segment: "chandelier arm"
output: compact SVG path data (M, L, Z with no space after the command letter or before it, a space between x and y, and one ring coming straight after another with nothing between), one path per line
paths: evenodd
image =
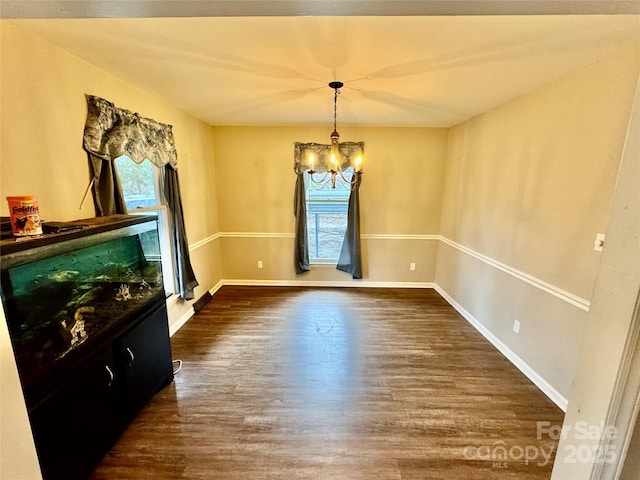
M329 173L329 171L326 171L320 180L316 180L313 178L313 174L315 173L317 173L312 170L309 170L308 173L309 173L309 177L313 183L320 184L324 183Z
M357 181L356 172L354 172L354 173L351 180L347 180L342 171L342 169L339 169L338 171L340 175L340 176L345 183L352 185L354 185L356 182Z

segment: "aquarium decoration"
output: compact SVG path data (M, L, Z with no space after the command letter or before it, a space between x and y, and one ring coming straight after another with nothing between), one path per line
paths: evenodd
M133 299L130 293L129 286L125 284L122 284L118 289L115 296L115 300L118 301L125 301Z
M85 316L92 316L95 312L95 308L90 306L84 306L77 309L75 313L72 321L68 323L66 319L61 322L63 329L63 336L66 336L64 332L66 332L70 337L70 346L73 347L83 342L88 336L85 327Z

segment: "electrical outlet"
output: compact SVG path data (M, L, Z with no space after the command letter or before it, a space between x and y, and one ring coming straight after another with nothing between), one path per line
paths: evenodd
M260 259L258 262L257 260L257 267L258 269L262 269L263 267L263 263Z
M520 328L520 322L518 320L514 320L513 331L517 334L519 334Z
M415 271L416 269L416 263L412 263L414 262L410 263L410 269L411 271Z
M605 240L605 234L599 233L598 233L594 242L594 250L597 251L603 251L603 248Z

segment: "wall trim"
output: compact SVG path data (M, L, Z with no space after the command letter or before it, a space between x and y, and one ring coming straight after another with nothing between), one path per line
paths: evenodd
M437 283L434 288L450 305L454 308L480 333L495 347L551 400L566 414L568 404L568 400L531 367L499 339L486 327L444 290Z
M441 235L440 240L450 246L487 264L510 275L560 299L587 312L590 310L590 301L573 294L536 277L514 268L501 262L455 242Z
M220 232L193 244L189 249L195 249L209 242L218 238L295 238L295 233L279 232ZM442 239L439 235L429 234L361 234L361 239L392 240L429 240L433 241Z
M370 240L421 240L434 241L438 240L460 251L535 287L587 312L590 310L590 301L571 293L534 276L510 266L441 235L425 234L362 234L360 238ZM190 246L190 251L218 238L294 238L294 233L258 232L219 232Z
M199 241L189 245L189 250L190 252L195 250L219 238L220 237L220 233L216 233Z
M221 279L222 285L239 286L272 286L295 287L301 286L316 287L352 287L375 288L419 288L423 289L434 288L435 283L429 282L383 282L355 280L336 281L330 280L325 281L319 280L269 280L247 279Z
M193 243L189 245L189 251L191 252L211 242L220 238L295 238L295 234L291 233L265 232L219 232ZM406 234L362 234L361 239L384 240L439 240L442 238L438 235Z
M185 324L189 321L194 314L193 306L189 306L188 310L175 322L169 326L169 336L171 337Z
M220 232L218 236L225 238L295 238L295 233L277 232Z
M430 240L428 241L440 240L440 235L424 234L361 234L361 238L367 239L384 240Z
M222 280L219 280L209 291L209 293L213 296L224 284Z
M169 333L170 337L171 337L194 316L195 312L192 304L183 315L175 322L169 326ZM222 279L208 291L212 296L224 285ZM176 294L169 298L174 300L173 301L167 300L167 306L176 302L180 297L180 296Z
M586 312L590 311L590 301L558 287L534 276L510 266L441 235L427 234L362 234L360 238L370 240L413 240L440 241L495 268L558 298ZM295 238L294 233L270 232L218 232L189 246L190 252L220 238ZM389 284L389 288L396 288L397 282L382 282L384 287ZM300 284L309 284L307 281Z

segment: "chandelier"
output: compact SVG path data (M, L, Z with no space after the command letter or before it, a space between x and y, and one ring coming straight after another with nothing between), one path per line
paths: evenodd
M352 188L356 185L358 178L363 172L364 142L339 142L339 134L337 130L337 100L340 90L344 86L343 82L333 81L327 85L334 90L333 130L330 136L330 145L311 143L295 143L296 166L302 163L306 165L310 181L315 184L323 184L330 180L332 189L336 189L336 182L339 177L344 186ZM350 180L346 177L344 170L352 168L354 172Z

